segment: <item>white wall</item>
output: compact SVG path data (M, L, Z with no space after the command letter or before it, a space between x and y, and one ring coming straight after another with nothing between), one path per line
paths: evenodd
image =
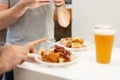
M93 33L94 25L98 24L101 25L112 25L113 27L116 31L115 44L113 45L118 46L120 47L120 0L72 0L73 10L73 15L72 32L72 36L74 37L79 36L85 39L86 40L93 42L94 40Z

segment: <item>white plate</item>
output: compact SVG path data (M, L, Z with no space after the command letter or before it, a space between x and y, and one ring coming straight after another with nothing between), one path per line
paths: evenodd
M46 66L57 67L61 67L71 65L77 62L78 61L79 61L78 55L77 54L73 54L72 57L71 61L70 62L58 63L45 62L40 59L38 55L36 55L34 56L35 60L42 64Z
M90 49L90 42L85 41L83 44L85 45L85 47L79 48L67 48L67 50L76 51L82 51ZM56 41L56 43L61 45L59 40L57 43Z

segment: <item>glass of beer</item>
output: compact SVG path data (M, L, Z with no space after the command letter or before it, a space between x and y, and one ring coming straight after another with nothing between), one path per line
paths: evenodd
M115 32L112 28L111 26L97 26L95 27L94 36L95 41L96 55L96 61L99 63L106 64L110 63L111 57L112 48L114 40Z

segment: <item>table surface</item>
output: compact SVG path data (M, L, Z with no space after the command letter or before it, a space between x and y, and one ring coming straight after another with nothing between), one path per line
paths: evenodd
M120 80L120 48L113 48L111 60L111 63L109 64L100 64L96 62L95 57L95 49L93 48L89 49L91 50L82 51L78 52L79 60L79 61L74 64L68 66L62 67L53 67L43 66L42 64L38 64L26 62L21 65L17 66L21 69L28 70L35 72L37 72L37 74L45 73L44 74L47 78L47 75L52 76L53 76L67 80L81 80L79 79L85 80L89 80L87 79L92 80ZM24 73L23 71L22 75ZM27 75L26 77L28 77ZM20 77L20 74L19 75Z

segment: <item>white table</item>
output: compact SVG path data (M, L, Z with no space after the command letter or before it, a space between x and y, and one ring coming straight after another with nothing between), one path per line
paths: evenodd
M70 65L66 67L46 67L39 64L30 63L26 62L21 65L14 70L15 80L120 80L120 48L113 48L111 63L109 64L100 64L95 61L95 50L93 47L93 49L85 51L80 52L78 53L80 58L80 59L77 63Z

